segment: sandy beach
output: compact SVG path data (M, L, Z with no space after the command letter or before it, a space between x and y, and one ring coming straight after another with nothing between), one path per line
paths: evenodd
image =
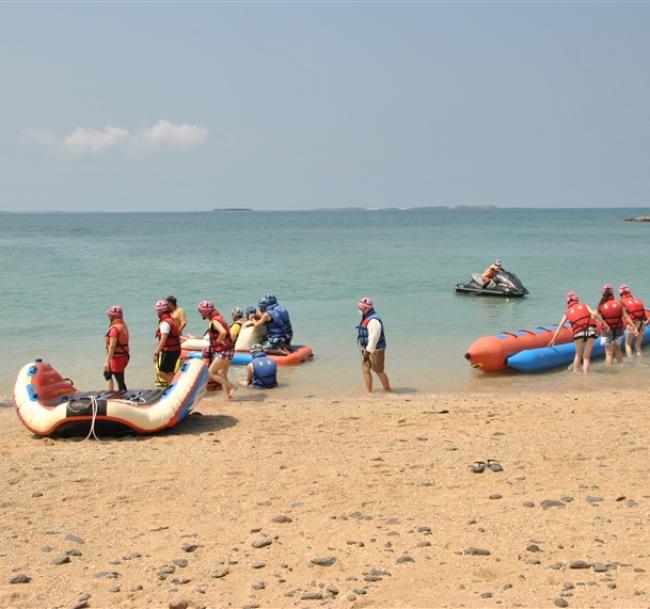
M0 607L262 607L648 607L650 603L650 487L647 470L650 429L646 392L612 391L608 393L477 395L426 398L397 395L328 400L249 399L227 404L222 397L208 397L179 429L149 437L130 436L80 442L80 438L44 439L31 436L8 407L0 409L1 450L3 467L0 520ZM496 458L505 471L470 472L470 464Z

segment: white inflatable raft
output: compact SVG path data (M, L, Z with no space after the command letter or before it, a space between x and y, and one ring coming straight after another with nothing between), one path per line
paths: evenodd
M18 416L24 425L35 434L47 436L62 428L73 427L94 430L97 426L111 424L123 425L141 433L153 433L176 425L185 417L204 394L208 377L207 368L200 354L191 354L174 377L172 384L164 390L133 390L109 392L103 391L80 392L68 379L64 379L51 365L38 359L26 365L19 371L14 391L14 402Z

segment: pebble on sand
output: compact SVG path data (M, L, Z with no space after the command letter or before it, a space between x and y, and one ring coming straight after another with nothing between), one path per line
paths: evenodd
M212 574L213 579L214 578L222 578L229 574L229 569L225 568L223 569L219 569Z
M267 537L263 537L263 538L256 539L256 540L252 542L252 547L259 549L264 547L269 546L272 544L272 539L271 539Z
M577 561L572 561L569 565L570 570L571 569L589 569L591 566L591 564L585 561L581 560L575 560Z
M487 556L492 553L488 550L483 548L475 547L469 547L463 550L463 554L467 555L480 556Z
M294 521L288 516L284 514L282 514L275 516L272 520L272 522L277 523L290 523Z
M68 534L64 537L66 541L70 541L79 544L85 544L85 540L78 536L73 534Z
M541 505L544 510L548 509L552 507L565 507L565 503L561 502L563 501L548 499L546 499L541 502Z
M169 602L169 609L187 609L187 608L189 604L187 600L185 599L176 599Z
M564 608L568 607L568 603L565 598L559 597L554 599L554 605L561 608Z
M332 565L336 562L336 557L329 556L327 557L317 557L311 560L310 562L316 565L320 566L324 566L328 567Z
M406 554L401 556L396 560L396 564L410 563L414 563L415 561L412 557Z
M10 584L23 584L28 583L31 581L31 577L21 573L14 575L9 581Z

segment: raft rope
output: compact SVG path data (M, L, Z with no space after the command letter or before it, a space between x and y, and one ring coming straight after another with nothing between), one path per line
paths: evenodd
M91 395L90 400L92 415L90 429L87 435L83 441L85 441L89 439L91 435L98 441L100 440L95 432L95 425L96 419L98 412L98 404L96 396Z

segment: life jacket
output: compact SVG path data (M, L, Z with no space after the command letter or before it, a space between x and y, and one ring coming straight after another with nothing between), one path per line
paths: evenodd
M283 338L290 341L293 337L292 327L288 312L282 305L274 304L267 307L266 312L270 315L271 319L266 325L267 336Z
M568 308L566 312L567 318L571 325L573 334L574 336L590 327L596 327L596 321L591 316L586 304L578 303L573 303Z
M220 313L215 309L210 318L210 323L208 330L210 344L209 348L211 352L219 352L228 350L233 348L233 342L231 337L229 325ZM219 341L219 336L220 332L213 328L212 321L218 321L226 332L226 338L224 342Z
M360 325L357 326L358 334L357 338L359 346L364 349L367 347L368 343L369 334L367 326L370 320L375 319L379 321L381 326L381 333L376 348L379 349L385 349L387 344L384 333L384 327L381 319L373 309L368 312L363 318Z
M254 353L252 357L253 372L252 385L258 388L274 388L277 384L277 363L272 359L266 356L264 352Z
M105 336L106 338L106 350L108 354L110 346L110 338L109 333L112 328L116 328L118 330L117 341L113 356L114 358L129 357L129 336L128 329L123 320L118 318L112 321L108 331Z
M163 313L163 315L159 318L161 323L166 321L170 326L170 331L164 346L163 345L162 351L171 352L181 351L179 331L176 323L169 313ZM161 337L160 328L160 324L159 324L155 334L156 337L159 341Z
M599 312L606 323L613 329L619 329L624 327L623 316L623 304L614 298L613 298L599 306Z
M646 318L645 306L642 300L636 298L631 294L625 294L621 300L632 321L637 322L643 320Z

